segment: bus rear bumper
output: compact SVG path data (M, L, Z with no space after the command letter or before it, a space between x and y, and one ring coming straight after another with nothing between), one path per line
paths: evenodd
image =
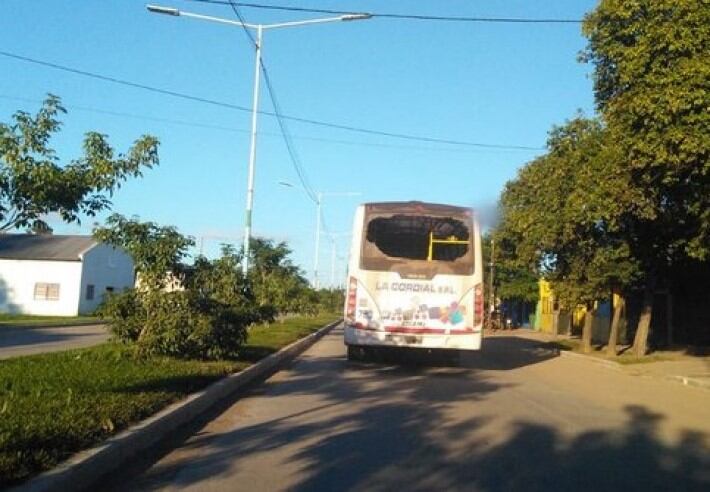
M381 330L363 329L347 323L344 327L344 340L346 345L359 346L378 346L424 348L437 349L472 350L479 350L481 346L482 333L474 331L470 333L440 334L392 333Z

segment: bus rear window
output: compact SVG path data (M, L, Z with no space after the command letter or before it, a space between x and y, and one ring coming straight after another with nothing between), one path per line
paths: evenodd
M364 268L376 270L392 270L394 265L417 264L422 268L429 270L434 267L454 273L464 273L472 267L471 237L470 220L441 216L397 214L387 216L371 217L366 226L362 260Z

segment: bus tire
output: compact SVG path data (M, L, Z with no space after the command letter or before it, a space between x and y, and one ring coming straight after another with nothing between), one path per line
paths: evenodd
M347 345L347 359L350 361L361 361L365 359L366 351L364 347L359 346Z

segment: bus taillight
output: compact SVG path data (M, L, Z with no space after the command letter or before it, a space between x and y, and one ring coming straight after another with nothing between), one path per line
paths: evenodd
M347 297L346 312L346 317L350 320L354 320L356 311L357 287L357 279L354 277L350 277L349 280Z
M477 326L482 323L483 319L484 302L482 284L477 284L474 289L474 326Z

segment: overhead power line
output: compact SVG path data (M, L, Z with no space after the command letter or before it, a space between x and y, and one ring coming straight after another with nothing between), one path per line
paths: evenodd
M64 107L70 110L81 111L118 117L134 119L203 129L245 134L249 134L251 130L244 128L239 128L202 122L156 116L112 110L90 106L67 104L62 103ZM444 152L508 152L512 150L486 150L467 148L437 147L391 144L376 142L370 142L353 140L335 139L302 135L293 135L292 139L313 141L343 145L414 150L419 151ZM35 104L42 104L43 100L0 94L0 99L10 100ZM259 131L258 135L282 138L282 133Z
M290 132L282 116L279 103L262 57L259 58L260 70L262 71L274 111L290 160L305 193L315 203L317 203L317 197L307 177L307 175L292 140ZM248 39L252 48L257 49L257 42L250 31L246 26L246 22L244 18L236 5L230 1L231 8L242 24L242 29Z
M0 51L0 55L34 64L43 66L79 75L117 84L136 88L156 93L189 100L217 106L225 107L241 111L251 112L251 109L246 107L187 94L170 90L164 89L96 73L78 69L71 67L20 55L4 51Z
M0 55L10 58L74 74L164 95L239 111L251 113L251 108L234 104L157 87L104 75L59 64L0 50ZM539 151L546 149L540 147L482 143L392 132L364 128L287 115L280 115L284 119L316 126L372 135L415 141L461 146L493 149ZM276 113L260 110L260 114L275 117Z
M487 17L467 16L444 16L424 15L400 13L372 12L367 12L374 18L408 20L427 21L494 23L540 24L578 24L583 21L579 19L544 18ZM233 5L241 7L257 9L285 11L315 13L339 15L353 14L357 10L339 10L268 4L261 4L242 2L231 2L227 0L188 0L199 3L222 5Z
M64 107L70 110L81 111L118 117L135 119L175 125L244 134L249 134L251 130L244 128L239 128L196 121L177 119L111 110L89 106L66 104L62 103ZM500 150L485 150L465 148L437 147L390 144L378 142L371 142L352 140L334 139L302 135L293 135L292 138L299 140L305 140L344 145L367 147L374 147L439 152L497 152ZM0 99L11 100L35 104L42 104L43 100L0 94ZM281 133L258 131L259 136L282 137ZM511 150L501 150L506 153Z

